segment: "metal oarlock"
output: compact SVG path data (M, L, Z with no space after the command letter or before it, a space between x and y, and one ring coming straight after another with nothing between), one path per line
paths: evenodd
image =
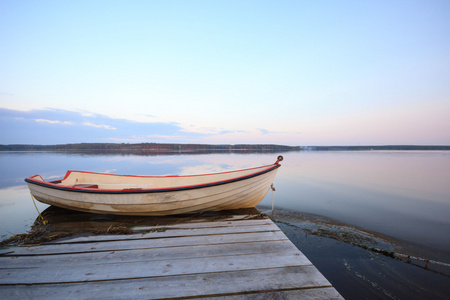
M277 162L276 160L275 164L279 164L279 162L283 160L283 156L279 155L277 158Z

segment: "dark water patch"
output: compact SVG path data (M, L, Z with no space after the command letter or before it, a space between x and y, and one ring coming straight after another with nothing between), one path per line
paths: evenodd
M32 246L69 237L85 235L97 235L106 234L110 235L129 234L137 233L133 227L157 227L156 231L163 231L165 225L172 225L184 222L198 222L211 220L219 220L224 219L231 215L241 215L250 216L246 219L263 219L267 217L254 208L214 212L205 212L194 214L163 216L136 216L96 214L70 210L53 206L50 206L41 213L42 218L38 216L28 232L15 235L0 242L0 247L15 246Z
M292 211L276 209L273 213L266 207L260 207L261 211L267 213L289 238L308 258L333 285L345 299L447 299L450 294L450 265L441 262L446 258L441 256L441 260L432 262L433 261L405 254L398 251L406 248L412 253L424 253L422 249L415 250L411 245L382 235L346 225L324 217Z

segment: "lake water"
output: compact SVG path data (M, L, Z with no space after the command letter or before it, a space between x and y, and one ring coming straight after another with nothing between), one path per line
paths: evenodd
M406 241L416 243L437 250L450 251L450 152L426 151L396 151L334 152L302 151L296 152L280 153L285 157L274 183L276 190L274 194L275 207L320 215L351 225ZM0 152L0 164L2 171L0 175L0 239L28 231L38 215L23 178L37 174L52 180L62 178L67 170L79 170L120 174L155 175L197 174L259 166L274 163L278 154L236 154L160 155L80 154L45 152ZM261 204L269 207L272 202L272 196L270 191ZM48 206L37 202L38 209L42 211Z

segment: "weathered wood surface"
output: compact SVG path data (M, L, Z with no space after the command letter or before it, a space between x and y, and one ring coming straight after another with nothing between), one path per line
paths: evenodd
M343 299L340 295L301 252L296 248L270 219L246 220L230 217L230 219L213 222L189 223L136 228L136 234L122 235L99 235L68 238L38 246L9 248L0 258L0 298L9 299L157 299L181 299L185 298L224 299Z

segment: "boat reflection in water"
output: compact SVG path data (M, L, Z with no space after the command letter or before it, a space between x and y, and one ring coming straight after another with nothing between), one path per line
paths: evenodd
M54 206L50 206L41 213L42 217L38 216L31 232L40 232L42 236L39 238L46 238L57 239L65 236L79 234L128 234L133 233L133 227L159 227L173 224L195 222L205 222L213 219L215 220L226 219L232 216L249 216L249 218L257 218L262 215L258 209L252 208L205 212L193 214L189 214L168 216L135 216L102 214L96 214L71 210ZM43 226L43 220L48 224Z

